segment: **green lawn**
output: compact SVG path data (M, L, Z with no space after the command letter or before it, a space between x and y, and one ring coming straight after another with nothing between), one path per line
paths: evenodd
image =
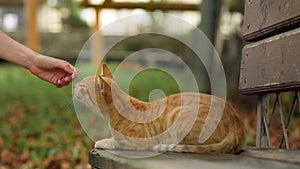
M1 155L0 164L0 168L5 166L9 168L39 168L54 167L59 165L66 168L73 168L80 165L87 166L87 156L92 144L91 140L85 135L76 117L75 111L73 110L72 99L71 85L67 87L59 89L45 82L38 79L23 69L15 66L0 64L0 91L1 95L0 100L0 151Z

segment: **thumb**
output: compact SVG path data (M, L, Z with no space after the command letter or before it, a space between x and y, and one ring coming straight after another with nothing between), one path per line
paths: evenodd
M57 63L55 65L56 68L61 69L67 73L72 74L75 72L76 72L76 68L74 67L69 63L63 60L57 60Z
M68 76L71 75L71 78L74 79L76 78L78 73L77 74L77 69L70 64L69 62L59 59L57 59L54 64L54 65L56 69L60 69L64 71Z

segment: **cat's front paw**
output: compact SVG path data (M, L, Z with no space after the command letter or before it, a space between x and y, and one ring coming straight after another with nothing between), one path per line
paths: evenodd
M96 142L94 146L95 148L100 149L114 149L116 148L114 139L112 138L108 139L105 139L97 141Z

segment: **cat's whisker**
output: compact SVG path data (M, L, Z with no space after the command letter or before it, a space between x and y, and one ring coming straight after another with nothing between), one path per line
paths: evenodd
M73 105L73 100L72 99L68 102L66 102L68 103L64 106L63 111L67 110L69 108Z

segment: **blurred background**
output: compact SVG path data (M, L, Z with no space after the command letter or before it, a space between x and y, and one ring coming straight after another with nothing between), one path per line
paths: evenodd
M119 19L132 14L144 14L148 11L172 14L201 29L207 36L216 49L224 66L227 82L227 98L242 115L247 131L247 145L251 146L255 145L256 97L239 95L238 84L241 50L245 43L242 39L240 29L243 23L243 11L244 1L238 0L107 0L0 0L0 30L4 31L11 37L34 50L53 57L61 58L74 64L83 46L92 34L101 28ZM88 161L88 154L93 146L93 142L82 129L73 107L71 86L60 89L38 79L22 68L0 60L0 169L13 168L89 168ZM159 46L163 49L171 50L189 65L194 73L201 92L210 93L206 72L200 61L187 59L189 54L183 49L177 49L175 45L166 40L158 41L154 39L139 38L141 39L117 46L108 55L106 61L111 69L115 68L130 52L145 48L152 44ZM147 71L132 82L129 93L142 100L147 100L149 93L152 89L160 88L168 95L178 92L178 87L172 78L162 72L152 71ZM137 20L132 27L117 27L101 32L99 44L104 52L116 38L124 37L139 33L145 29L144 25L151 23L151 14L149 14L150 21L144 20ZM187 38L192 36L193 30L181 28L180 26L172 28L159 25L151 24L152 30L157 29ZM153 54L145 54L139 63L128 67L136 67L149 64L153 65L170 63L177 65L171 61L160 57L159 62L153 63ZM300 148L296 143L300 134L300 130L292 130L290 142L293 149ZM79 70L90 70L93 66L93 54L89 54L84 59L85 67ZM270 133L276 138L276 133L280 133L280 126ZM197 39L193 39L195 46L200 45ZM287 104L290 100L288 96L283 101ZM294 121L293 126L299 126L300 122ZM123 77L126 81L126 71Z

